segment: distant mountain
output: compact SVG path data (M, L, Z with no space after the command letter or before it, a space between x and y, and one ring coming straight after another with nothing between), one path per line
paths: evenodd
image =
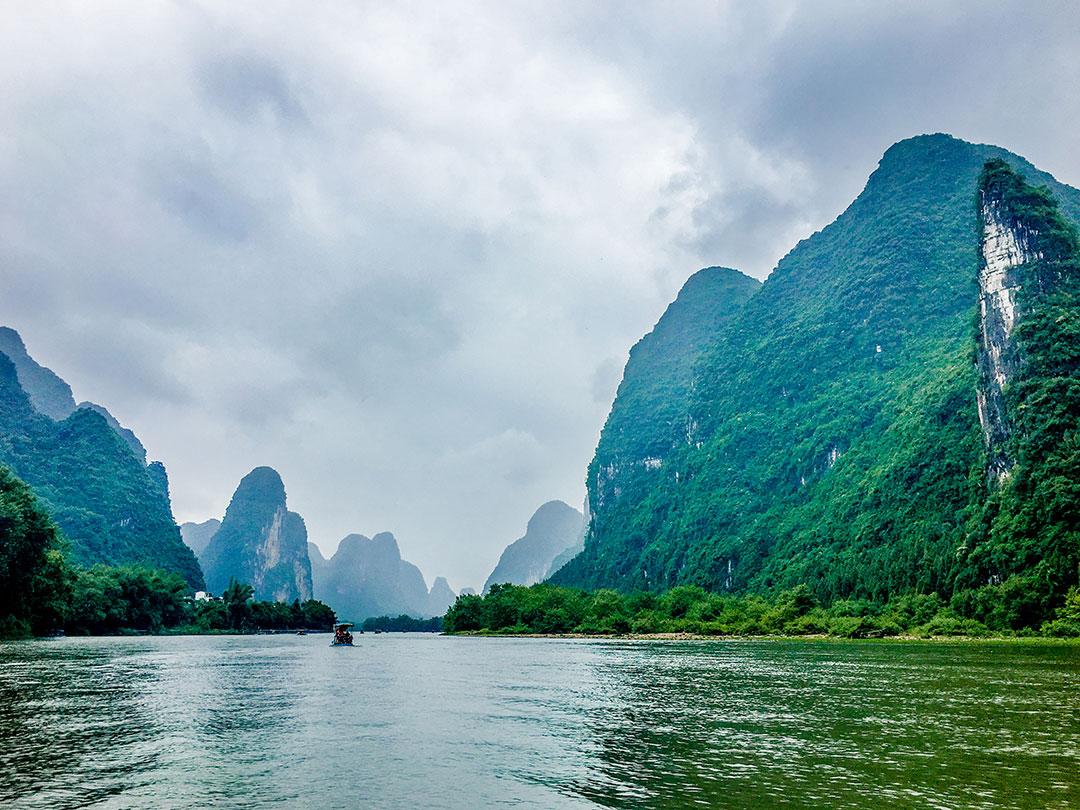
M557 500L543 504L528 521L525 535L507 546L484 586L485 593L494 584L508 583L522 585L532 585L545 579L551 569L553 561L561 554L573 548L580 540L583 522L582 514L562 501Z
M276 471L268 467L257 467L242 479L227 509L221 524L199 556L205 575L208 590L219 595L233 579L252 585L257 599L283 601L312 599L312 570L309 558L306 527L300 515L287 510L284 484Z
M27 395L34 410L56 421L64 419L77 409L70 386L51 370L42 366L30 357L20 335L15 330L8 327L0 327L0 352L8 356L15 366L19 384Z
M457 596L450 587L446 579L440 576L435 579L428 594L426 613L431 616L440 616L446 613L447 609L453 604Z
M181 536L184 542L197 556L203 553L210 541L220 528L222 521L215 519L210 519L201 523L187 522L180 525Z
M583 515L580 529L576 538L572 544L555 556L551 563L547 572L543 579L547 580L560 570L584 549L584 544L591 520L591 513L587 496L583 505Z
M456 598L443 577L437 578L430 592L420 571L415 565L402 559L396 540L392 533L384 532L370 538L357 534L351 534L342 539L334 555L327 561L314 545L309 546L317 598L329 604L340 617L354 621L374 616L406 614L417 617L441 616Z
M702 341L671 349L690 375L668 395L663 375L643 374L633 354L586 480L593 516L584 551L552 577L560 585L658 590L689 582L717 590L762 592L806 583L820 599L865 598L881 600L898 594L938 592L965 615L1014 628L1045 618L1077 577L1080 467L1074 447L1080 412L1075 314L1078 310L1075 224L1080 218L1080 193L1003 149L930 134L891 146L857 199L830 225L792 248L757 292L737 302L723 322L710 324ZM1008 619L987 618L993 609Z
M70 389L56 374L32 361L16 331L0 327L0 341L15 357L0 352L0 459L35 491L70 543L70 555L75 564L138 564L177 572L195 589L203 584L202 573L193 553L184 545L172 516L166 471L160 463L145 464L145 454L137 455L101 413L89 408L75 408Z

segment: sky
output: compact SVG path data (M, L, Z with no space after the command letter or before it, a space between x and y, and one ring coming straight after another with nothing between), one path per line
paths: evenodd
M631 345L650 329L687 277L703 266L727 265L762 279L794 244L832 221L859 192L885 149L903 137L938 131L1007 147L1072 185L1080 185L1080 5L1074 3L580 2L267 3L131 2L9 3L0 8L0 321L19 330L33 356L70 382L78 399L104 403L167 466L177 521L220 518L240 478L256 465L273 465L324 555L347 533L395 532L405 557L456 588L478 588L536 508L551 498L582 505L586 470Z

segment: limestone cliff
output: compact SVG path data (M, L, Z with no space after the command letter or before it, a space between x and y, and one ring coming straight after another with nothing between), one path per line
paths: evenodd
M258 467L242 479L229 505L220 527L199 556L205 574L207 587L212 593L221 593L233 579L252 585L257 599L284 601L312 599L312 572L309 558L306 527L301 516L287 510L285 489L278 472L268 467Z
M1020 357L1013 334L1022 314L1018 301L1022 287L1020 269L1023 265L1041 260L1044 254L1038 249L1038 231L1028 226L1006 205L1002 184L990 182L980 192L980 211L982 231L979 278L979 337L977 355L980 383L976 393L979 417L988 451L987 475L992 480L1000 480L1007 476L1015 463L1006 446L1011 432L1004 391L1018 369Z

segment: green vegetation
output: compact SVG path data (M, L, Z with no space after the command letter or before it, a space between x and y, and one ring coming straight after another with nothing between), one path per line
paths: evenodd
M23 636L48 632L61 623L69 596L69 570L60 551L60 537L55 525L38 503L32 491L7 468L0 464L0 637Z
M73 596L64 626L66 633L74 635L101 635L131 632L157 633L167 631L188 633L277 631L301 629L328 630L336 619L330 607L318 601L270 602L253 600L251 586L232 581L220 600L193 601L187 595L187 584L176 574L133 567L110 568L102 565L76 572L72 592Z
M254 600L252 586L232 581L223 593L221 601L203 601L195 602L189 617L190 624L182 628L188 632L222 631L253 632L272 630L330 630L336 619L333 609L318 600L283 602Z
M1015 630L1005 612L985 611L988 623L971 618L965 594L946 602L935 594L909 594L884 604L861 600L841 600L823 607L805 585L769 596L712 594L697 586L683 585L660 594L645 592L623 594L606 588L591 592L548 584L530 586L496 585L485 596L461 595L443 618L443 629L449 633L476 632L502 634L576 634L595 635L681 633L722 636L800 635L825 635L847 638L875 638L905 635L923 637L1037 635L1033 629ZM1040 634L1049 637L1080 637L1080 592L1074 587L1055 618L1042 625Z
M219 631L254 632L261 630L329 629L336 617L328 606L318 601L283 603L254 601L251 586L231 582L221 601L192 601L188 584L179 574L137 566L112 567L99 565L84 569L72 566L61 552L63 537L30 488L0 464L0 638L42 635L61 630L74 635L98 635L130 632L155 633L171 630L197 633Z
M687 434L655 463L642 463L658 419L673 421L645 398L622 402L625 379L587 480L593 517L584 552L551 578L557 585L660 593L685 583L728 594L767 595L805 585L818 603L832 605L849 600L884 605L911 593L938 594L959 622L972 621L996 628L1037 628L1054 619L1067 591L1077 582L1080 451L1077 357L1080 331L1074 236L1065 218L1080 220L1080 192L1059 183L1013 154L943 136L922 136L892 146L856 201L833 224L793 248L759 290L718 330L698 361L687 393L672 393ZM998 157L1050 190L1036 190L1012 174L1010 201L1015 216L1037 230L1046 261L1022 270L1040 280L1024 287L1021 321L1014 334L1026 366L1007 394L1015 429L1015 475L997 490L986 481L987 454L977 414L973 322L977 315L980 225L976 203L980 182L1000 181L1004 168L996 163L983 175L985 162Z
M395 617L386 616L370 617L364 620L361 629L367 632L377 631L382 632L440 632L442 628L442 617L436 617L424 619L416 618L406 615L400 615Z
M1003 599L1017 606L1011 620L1014 625L1028 624L1048 615L1068 588L1076 584L1080 549L1080 243L1075 226L1063 218L1049 189L1029 186L1000 159L986 163L979 186L983 194L998 200L1012 223L1031 232L1041 258L1019 266L1018 320L1014 337L1020 362L1015 376L1005 388L1006 408L1011 425L1006 454L1016 462L1009 476L992 492L973 522L969 537L969 567L960 575L964 585L1005 580L1001 588L980 588L970 598L988 602L983 611L998 610L1002 592L1009 589L1025 593L1026 600Z
M36 493L42 507L62 531L68 542L64 550L74 564L87 566L99 563L111 565L131 564L178 572L191 588L202 588L202 572L192 552L183 544L171 512L165 470L158 462L146 466L101 414L89 408L80 408L58 422L36 412L19 383L14 365L6 355L0 353L0 463L5 464Z

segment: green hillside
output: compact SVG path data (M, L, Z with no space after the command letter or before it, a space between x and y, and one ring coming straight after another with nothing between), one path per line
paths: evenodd
M1071 398L1077 372L1068 346L1070 325L1075 323L1067 230L1044 194L1023 188L1012 220L1032 218L1031 228L1053 236L1054 270L1025 266L1016 272L1053 274L1062 283L1042 292L1023 286L1020 320L1012 339L1026 370L1007 386L1006 399L1019 431L1010 438L1017 468L1003 483L988 475L988 451L977 408L981 245L979 189L985 162L1000 157L1032 183L1046 184L1069 219L1080 220L1080 194L1006 151L937 135L912 138L889 149L859 197L833 224L796 246L744 306L717 330L697 366L684 412L687 435L658 465L650 463L644 483L614 498L596 461L587 478L593 521L584 552L556 575L554 582L592 587L659 590L687 582L716 590L763 591L805 583L823 600L858 597L880 600L905 591L936 592L947 598L962 590L973 615L1004 599L1027 619L1043 614L1076 576L1075 492L1077 469L1068 453L1078 419ZM656 428L647 407L637 413L638 432L649 437ZM1037 490L1057 512L1020 504ZM1067 443L1049 459L1049 445Z
M15 474L29 485L69 542L72 562L88 566L99 562L112 565L135 564L179 573L191 587L202 587L202 573L192 552L183 544L171 513L164 468L158 463L145 465L99 412L80 407L59 422L35 411L19 383L14 365L6 355L0 354L0 462L9 466Z

